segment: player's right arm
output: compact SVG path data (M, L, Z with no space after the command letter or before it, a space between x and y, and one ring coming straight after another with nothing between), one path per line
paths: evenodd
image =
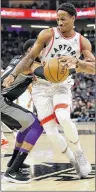
M20 63L20 61L23 56L22 55L18 55L14 57L13 57L8 65L8 67L6 68L1 76L1 83L3 83L4 79L8 77L9 75L13 70L18 63L19 61Z
M14 69L12 72L12 75L8 76L4 81L3 83L5 87L9 87L14 81L15 77L16 77L25 70L29 69L32 65L35 59L40 53L44 47L45 44L49 44L48 43L51 39L53 35L53 31L50 27L50 29L47 29L40 32L36 41L30 52L22 59Z
M36 41L28 54L21 60L13 71L12 74L14 74L16 76L20 73L27 69L29 69L32 65L32 64L37 56L38 56L44 47L44 46L46 43L46 42L50 41L53 35L51 27L50 29L47 29L40 32Z

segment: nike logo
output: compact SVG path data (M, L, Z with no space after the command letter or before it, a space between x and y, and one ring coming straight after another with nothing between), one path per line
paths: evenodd
M9 174L9 176L13 177L11 178L16 178L16 175L12 176L14 175Z
M22 153L24 152L20 152L20 155L24 154Z
M56 39L59 39L59 37L56 37Z

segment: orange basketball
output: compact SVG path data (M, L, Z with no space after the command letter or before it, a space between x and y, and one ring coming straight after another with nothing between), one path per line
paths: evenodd
M69 69L68 71L67 67L63 67L61 62L60 62L58 58L51 58L49 62L45 64L44 69L44 74L47 80L54 83L62 82L63 81L67 79L65 78L67 78L69 74Z

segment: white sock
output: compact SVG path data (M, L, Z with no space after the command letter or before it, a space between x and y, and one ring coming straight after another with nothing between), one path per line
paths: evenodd
M75 150L78 151L80 151L78 150L82 151L81 145L79 139L78 142L75 144L74 145Z
M67 151L66 149L65 153L63 152L67 157L69 160L70 161L75 161L75 157L73 153L69 147L67 147Z

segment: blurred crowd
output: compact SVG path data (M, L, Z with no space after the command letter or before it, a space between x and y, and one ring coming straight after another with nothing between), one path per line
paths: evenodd
M72 118L76 118L78 122L83 121L90 121L95 120L95 77L91 75L86 75L82 73L83 74L80 73L76 74L75 79L75 83L72 90L73 100L73 104L72 108L71 115Z
M49 9L53 8L51 9L56 9L56 1L54 1L54 4L51 4L51 0L49 4L48 1L44 0L46 1L35 1L29 4L27 2L26 4L22 3L22 0L21 2L16 4L12 4L10 0L9 4L6 4L6 1L2 1L1 3L1 7L5 7L16 8L33 9L46 9L44 10ZM70 3L69 2L74 4L75 6L75 7L79 8L94 7L95 5L95 1L91 0L80 1L72 0L66 0L64 1L62 0L57 1L59 2L59 4L66 2Z
M69 2L75 5L76 8L84 8L91 7L95 7L95 0L82 0L84 1L80 0L79 1L75 0L64 0L66 1L63 0L58 1L61 3L59 4L66 2L68 2L69 4Z
M1 51L1 55L3 63L3 68L5 69L8 65L9 61L16 55L18 55L22 54L23 49L22 51L23 44L25 43L26 40L33 38L31 39L36 39L37 35L38 34L34 31L31 32L31 33L28 31L23 31L17 32L15 31L11 32L5 31L1 31L1 37L2 35L1 44L2 42Z
M23 3L21 0L20 3L16 3L12 4L10 0L10 2L6 4L6 1L2 1L1 3L1 7L17 8L30 9L46 9L44 10L49 9L49 5L48 7L49 3L45 1L44 2L36 1L33 2L30 0L31 3L30 4L26 2L28 1L25 2L27 3Z
M76 74L75 79L75 83L72 90L73 94L73 105L71 115L72 118L76 118L77 121L90 121L95 119L95 80L94 76L90 75L80 74ZM2 59L1 66L4 70L8 65L8 64L12 58L16 55L24 53L23 52L22 47L24 42L30 38L36 39L37 33L34 31L30 32L26 31L15 32L17 31L10 32L6 31L2 31L1 36L2 34L1 44L2 42L1 57ZM82 30L82 33L84 36L83 32L92 38L95 36L95 32L94 30L85 32L86 31ZM95 50L95 46L93 42L93 53Z

